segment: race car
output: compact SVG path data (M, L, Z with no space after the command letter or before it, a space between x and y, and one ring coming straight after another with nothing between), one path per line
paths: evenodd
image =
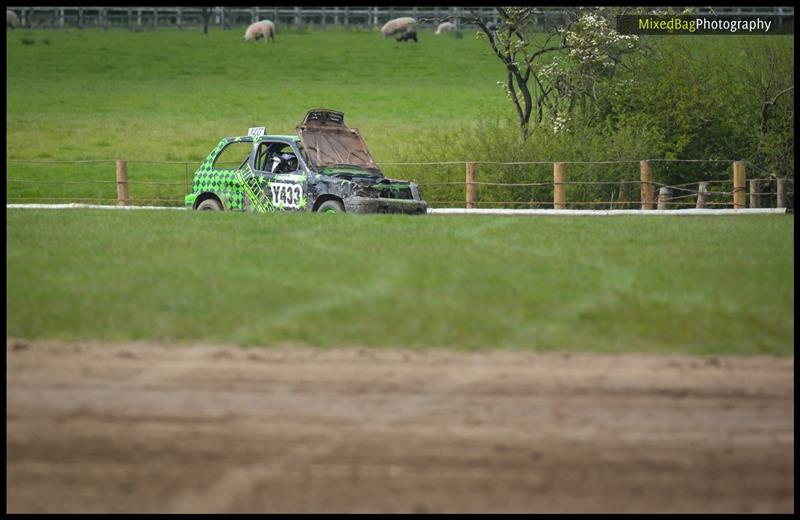
M266 135L264 126L251 128L247 136L223 138L194 173L191 193L185 197L186 209L268 212L283 211L426 214L428 204L421 199L417 185L412 182L387 178L372 158L358 130L344 125L344 113L327 109L313 109L308 112L302 122L296 127L297 135Z

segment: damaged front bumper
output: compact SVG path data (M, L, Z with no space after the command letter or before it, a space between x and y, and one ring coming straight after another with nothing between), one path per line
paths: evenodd
M344 199L345 210L349 213L376 213L399 214L427 214L427 204L424 200L402 199L374 198L367 197L353 196Z

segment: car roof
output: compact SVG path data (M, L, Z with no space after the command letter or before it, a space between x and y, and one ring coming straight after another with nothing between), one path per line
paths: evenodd
M249 136L230 136L223 139L228 140L239 140L252 141L258 139L258 140L273 139L285 140L294 141L301 141L297 135L262 135L257 137Z

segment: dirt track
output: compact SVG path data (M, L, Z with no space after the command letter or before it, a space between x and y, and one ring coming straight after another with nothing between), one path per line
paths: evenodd
M301 348L247 349L202 346L182 347L145 344L64 344L7 340L7 512L251 512L525 512L674 511L679 512L794 511L793 358L692 358L688 357L386 351L361 349L327 351Z

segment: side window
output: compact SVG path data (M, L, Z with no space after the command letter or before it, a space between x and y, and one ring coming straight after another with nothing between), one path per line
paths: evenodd
M246 163L249 157L250 152L252 149L252 142L233 142L226 146L217 157L212 167L215 169L235 169L243 167Z
M260 143L256 151L254 166L257 171L269 172L272 164L272 158L275 156L278 143L264 141Z
M273 142L265 141L260 144L256 152L255 161L256 170L268 173L291 173L299 170L299 163L294 151L290 145L282 142Z

